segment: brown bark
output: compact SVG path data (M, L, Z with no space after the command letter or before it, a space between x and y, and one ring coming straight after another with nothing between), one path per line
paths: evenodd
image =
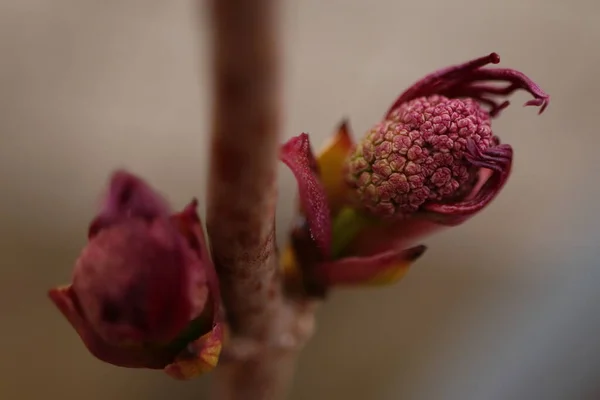
M277 0L209 0L213 29L212 49L214 89L211 153L207 211L207 228L213 256L219 277L232 340L226 344L223 361L215 376L215 397L219 399L281 399L287 391L298 349L312 331L313 306L304 300L292 301L284 298L279 274L275 237L276 172L278 157L281 109L279 36L277 30Z

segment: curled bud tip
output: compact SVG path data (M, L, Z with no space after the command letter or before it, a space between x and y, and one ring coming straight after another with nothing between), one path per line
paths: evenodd
M496 52L491 54L457 65L444 68L434 72L422 78L400 95L387 112L386 117L402 104L419 97L430 96L435 94L453 98L472 98L490 107L489 112L491 116L497 115L501 109L507 107L506 103L498 103L496 96L507 96L520 89L527 91L540 101L531 104L540 105L544 109L550 97L536 84L524 74L516 70L505 68L484 68L489 64L498 64L501 58ZM481 82L505 82L509 85L503 88L481 84Z
M524 107L531 106L540 107L538 114L542 114L545 110L547 107L549 103L549 96L542 98L538 98L527 101L524 105Z

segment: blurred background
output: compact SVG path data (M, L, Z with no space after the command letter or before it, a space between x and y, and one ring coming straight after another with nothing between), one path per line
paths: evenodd
M318 332L302 356L291 399L458 400L600 400L600 239L598 97L600 86L600 3L592 0L506 0L500 1L286 0L282 10L285 51L285 137L308 131L318 147L343 117L349 117L356 135L363 135L402 90L430 71L496 51L503 57L501 65L523 70L552 96L550 107L541 117L520 105L529 98L520 92L494 126L494 132L516 149L514 173L502 195L484 212L466 224L426 240L430 250L398 286L374 290L337 291L319 314ZM31 400L41 398L139 400L194 400L205 398L211 377L180 384L158 372L127 370L106 365L90 357L73 330L46 298L46 289L67 281L110 171L122 166L142 175L179 207L204 191L209 104L205 13L198 20L194 0L52 0L0 0L0 400ZM278 213L280 240L289 222L296 188L291 174L282 167L280 207Z

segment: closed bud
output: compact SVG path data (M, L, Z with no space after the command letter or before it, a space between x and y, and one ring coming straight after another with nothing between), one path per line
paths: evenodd
M71 285L50 290L50 297L75 328L92 354L106 362L127 367L166 368L172 372L178 356L195 341L209 342L213 354L215 345L220 346L222 328L215 329L219 315L219 296L216 278L204 241L194 200L183 212L172 215L165 201L142 180L126 172L120 171L113 175L102 209L90 225L89 239L75 265ZM191 356L186 353L186 361Z

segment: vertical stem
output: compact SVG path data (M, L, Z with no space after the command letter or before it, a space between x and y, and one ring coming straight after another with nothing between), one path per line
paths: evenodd
M207 228L223 291L223 299L233 333L263 340L269 335L269 325L280 295L278 287L274 229L276 194L276 171L278 156L281 99L280 94L278 35L276 31L276 0L209 0L212 14L213 36L214 111L212 125L212 136L207 218Z
M274 221L276 198L276 171L278 159L281 110L279 36L276 28L277 0L209 0L213 27L212 48L214 83L214 107L207 212L207 226L213 256L221 284L222 296L233 338L230 344L241 338L259 350L250 355L233 359L216 370L214 396L221 400L256 400L279 399L284 397L292 377L300 336L310 336L310 332L300 326L311 326L313 312L304 305L290 303L283 298L276 254Z

